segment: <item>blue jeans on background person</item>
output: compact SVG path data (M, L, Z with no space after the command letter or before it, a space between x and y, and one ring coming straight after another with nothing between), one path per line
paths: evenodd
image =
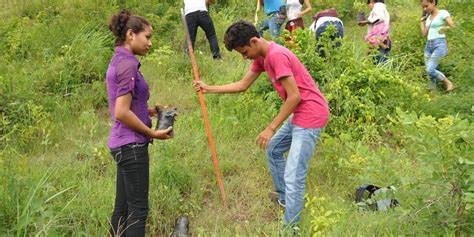
M343 38L344 36L344 32L342 23L338 21L327 21L322 24L317 28L315 32L316 37L317 41L325 31L326 33L327 28L332 25L337 28L336 29L337 31L329 37L333 42L334 40L335 42L336 38ZM321 57L325 57L326 56L321 43L317 43L317 49ZM334 46L335 47L337 48L341 46L341 42L337 41Z
M263 37L263 31L267 30L268 29L272 38L276 38L280 36L281 32L281 26L283 25L284 21L285 20L280 19L280 16L278 12L273 12L275 13L268 14L266 18L261 22L259 34Z
M301 220L301 215L304 205L304 200L305 186L308 167L308 162L311 158L315 149L317 140L320 136L321 128L303 128L293 124L290 117L286 123L280 128L270 141L267 148L267 157L276 192L280 195L278 198L280 202L285 204L284 222L285 226L297 224ZM284 154L289 151L287 158L285 161Z
M110 232L111 236L130 236L145 237L145 227L149 208L148 205L149 179L149 166L148 143L139 144L134 143L122 146L118 148L111 149L111 154L116 162L117 166L115 205L111 220L111 225Z
M437 70L437 68L442 58L448 54L448 50L447 43L445 38L438 38L436 39L428 40L424 52L424 56L426 71L429 76L431 80L434 84L441 81L445 80L446 76L441 72Z
M386 39L383 43L388 46L387 48L379 47L378 49L378 53L379 54L375 55L375 59L374 63L375 65L384 64L388 61L388 56L391 50L391 43L390 39Z

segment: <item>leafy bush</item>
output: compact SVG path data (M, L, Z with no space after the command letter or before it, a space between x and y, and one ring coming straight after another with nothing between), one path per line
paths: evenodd
M399 111L397 112L399 117L397 130L400 142L415 159L424 167L430 167L425 170L426 174L417 187L431 190L430 194L421 200L425 206L413 215L419 215L431 220L431 228L443 228L447 230L455 230L457 237L462 233L474 231L472 223L473 206L474 166L474 125L470 122L453 116L437 119L430 116L418 116L415 112L407 113ZM424 187L427 183L430 187Z
M328 126L328 133L336 135L346 133L355 138L373 139L378 136L387 120L387 116L394 113L396 107L408 108L420 101L428 99L423 94L421 89L405 78L400 73L385 67L375 67L369 58L361 60L352 53L353 43L343 40L341 48L334 48L334 43L329 38L331 30L317 42L325 47L326 57L322 58L317 53L315 47L317 43L313 32L298 30L295 35L285 36L293 40L285 42L304 64L320 87L321 90L328 100L331 113L331 120Z
M33 100L25 101L20 100L4 105L3 111L0 114L0 144L3 148L13 144L14 146L27 150L31 149L31 141L35 138L43 138L39 141L45 145L49 145L48 140L51 114L46 111L42 105L38 105Z

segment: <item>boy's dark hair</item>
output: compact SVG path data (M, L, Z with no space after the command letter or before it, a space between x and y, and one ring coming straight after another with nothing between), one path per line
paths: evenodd
M425 0L430 3L434 3L435 7L437 5L438 1L439 0ZM420 1L423 2L423 0Z
M136 15L132 15L130 11L125 8L118 13L114 15L110 18L108 26L111 31L112 31L116 38L116 46L122 46L126 39L126 33L130 28L134 33L138 33L144 30L145 26L150 26L150 24L145 18Z
M370 4L372 2L376 3L381 2L379 3L384 3L384 0L367 0L367 4Z
M250 45L250 38L255 37L260 38L260 35L254 25L245 21L241 20L236 22L229 26L225 33L224 38L224 43L227 50L231 51L236 48Z

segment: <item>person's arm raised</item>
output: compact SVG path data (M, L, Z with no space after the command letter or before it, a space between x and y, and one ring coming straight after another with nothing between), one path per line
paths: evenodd
M224 85L216 86L210 86L201 81L198 81L194 83L194 87L196 91L202 90L203 93L236 93L246 91L254 81L258 78L261 73L259 73L253 72L250 68L242 79L236 82Z

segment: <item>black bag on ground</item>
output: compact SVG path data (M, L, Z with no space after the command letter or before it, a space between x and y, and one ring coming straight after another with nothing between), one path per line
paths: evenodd
M393 207L400 205L399 199L395 199L395 195L396 189L392 186L385 188L381 188L374 185L364 184L357 188L355 198L355 202L357 206L358 206L360 210L371 210L376 211L378 210L385 211Z

